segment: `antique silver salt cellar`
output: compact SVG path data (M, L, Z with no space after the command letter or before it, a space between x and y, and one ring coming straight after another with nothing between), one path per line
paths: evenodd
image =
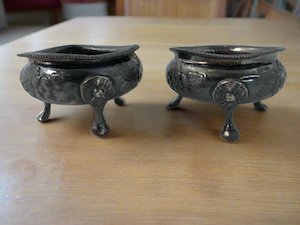
M20 77L21 82L25 90L34 97L44 102L44 110L39 114L38 119L41 122L46 122L50 115L50 110L51 104L75 105L82 104L88 104L92 105L95 111L95 120L92 127L93 133L98 136L105 136L109 131L109 127L104 118L103 114L103 110L107 101L114 99L115 103L120 106L124 105L124 100L120 97L136 87L142 76L142 66L140 61L134 52L140 47L136 45L126 46L100 46L78 45L59 46L38 51L18 54L18 56L29 58L29 61L22 70Z
M237 106L244 103L254 103L255 110L262 111L266 111L267 107L260 101L274 95L283 87L286 77L286 70L277 58L277 54L285 49L278 47L235 46L195 46L193 47L176 47L169 49L175 53L175 57L169 64L167 68L167 82L174 91L178 93L178 97L168 105L168 109L172 110L177 108L183 97L209 102L214 102L220 105L225 111L225 124L220 136L229 141L235 141L239 139L240 135L233 121L233 116Z

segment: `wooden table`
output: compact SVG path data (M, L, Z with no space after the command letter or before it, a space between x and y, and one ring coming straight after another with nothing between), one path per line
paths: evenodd
M300 53L300 22L283 21L235 19L194 20L119 18L81 18L62 23L0 47L0 125L0 225L67 225L168 224L219 224L258 224L283 225L300 224L300 69L299 65ZM34 118L44 105L24 92L19 81L19 73L27 59L16 57L16 53L72 43L76 44L117 45L137 43L141 46L137 53L143 62L144 72L142 81L137 88L125 96L128 104L121 108L112 103L108 104L105 112L107 120L111 127L109 138L100 139L92 135L90 128L94 116L91 106L52 106L52 120L43 125ZM166 111L166 104L176 95L168 86L165 79L165 67L173 56L167 49L172 46L185 45L203 45L208 44L280 45L288 48L279 56L288 71L288 79L282 91L272 98L265 101L270 111L263 113L254 111L252 105L243 105L239 107L235 116L235 121L241 132L241 140L236 143L225 143L218 134L223 125L223 111L216 105L184 99L181 105L182 110Z

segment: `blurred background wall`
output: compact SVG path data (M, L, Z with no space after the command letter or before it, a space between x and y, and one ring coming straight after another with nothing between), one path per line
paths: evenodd
M199 18L234 17L284 19L298 20L300 15L300 0L0 0L0 45L17 38L59 22L79 16L135 16L140 17L144 16L157 17L188 18Z
M3 27L5 27L7 25L6 22L6 16L3 4L4 3L0 1L0 28Z

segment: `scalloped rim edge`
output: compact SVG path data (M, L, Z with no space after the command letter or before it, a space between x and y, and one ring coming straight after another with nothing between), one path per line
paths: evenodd
M205 46L195 46L177 47L173 47L169 50L175 53L185 53L193 55L216 59L249 59L257 57L264 55L270 54L283 51L286 49L282 47L277 47L255 46L233 45L209 45ZM218 48L253 48L258 50L257 52L244 54L234 55L235 54L229 55L231 54L225 55L221 54L211 53L204 51L207 49L215 49Z
M124 56L128 55L139 49L138 45L115 46L107 46L85 45L65 45L63 46L59 46L40 50L31 52L28 52L17 54L17 56L22 57L43 61L43 59L48 59L51 61L90 61L107 60ZM69 48L71 47L82 47L93 48L101 50L111 51L111 52L102 54L90 55L78 54L58 53L52 52L48 52L46 51L64 48Z

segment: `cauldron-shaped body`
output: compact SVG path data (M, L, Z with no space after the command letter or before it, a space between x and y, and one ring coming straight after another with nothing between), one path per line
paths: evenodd
M215 102L221 105L225 109L226 115L226 120L222 135L227 140L233 141L239 139L239 133L234 125L232 117L235 109L238 104L247 103L253 103L257 110L264 111L268 108L259 101L274 95L282 88L286 78L286 72L282 64L277 60L277 53L285 49L278 47L233 46L197 46L195 47L179 47L171 48L171 51L175 52L175 57L170 63L167 68L167 79L168 83L173 90L179 94L176 100L167 105L169 109L175 109L183 98L186 97L197 100L209 102Z
M120 97L136 87L142 76L142 66L140 61L134 52L138 47L137 45L127 46L99 46L77 45L69 45L45 49L40 51L24 53L17 55L23 57L27 57L29 61L22 70L20 78L22 84L24 88L29 94L45 103L45 109L38 117L39 121L44 122L50 117L50 104L62 104L66 105L75 104L90 104L95 108L96 118L92 130L97 136L102 136L108 133L109 128L103 117L103 109L107 101L114 99L118 105L124 105L124 100Z

